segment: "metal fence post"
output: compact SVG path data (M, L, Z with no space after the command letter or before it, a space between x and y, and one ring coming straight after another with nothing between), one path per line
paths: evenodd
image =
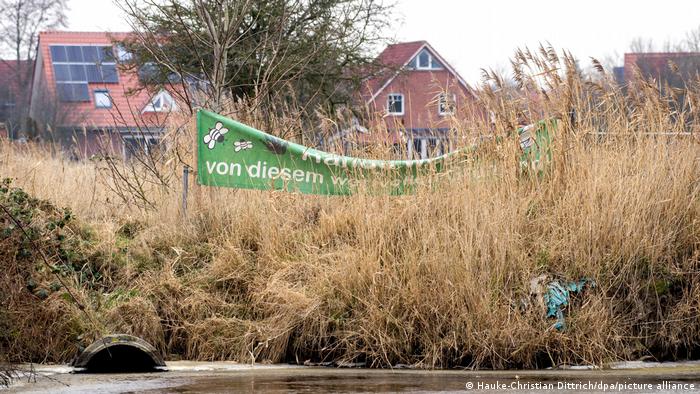
M187 217L187 204L188 190L189 178L190 168L187 164L183 168L183 179L182 202L182 213L183 217Z

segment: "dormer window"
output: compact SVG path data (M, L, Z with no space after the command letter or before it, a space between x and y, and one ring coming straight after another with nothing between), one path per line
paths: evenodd
M392 93L387 96L387 111L389 115L404 115L404 96L401 94Z
M172 96L165 90L161 90L158 94L154 96L142 112L168 112L177 111L177 106Z
M425 50L423 50L418 56L418 68L430 68L431 66L432 60L432 56Z
M419 53L410 63L415 69L422 70L438 70L443 69L442 64L433 56L431 52L426 49L422 49Z
M117 45L116 48L117 55L117 59L121 64L127 63L133 60L133 54L127 50L124 46L120 45Z

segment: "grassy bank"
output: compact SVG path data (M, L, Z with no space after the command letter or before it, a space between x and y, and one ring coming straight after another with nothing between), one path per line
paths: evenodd
M645 136L646 132L675 131L682 127L663 93L637 86L638 96L622 99L623 93L605 82L558 74L549 76L550 91L523 100L502 94L496 80L482 92L482 103L497 114L494 124L461 124L466 142L474 129L505 136L504 143L485 143L482 150L484 159L464 166L434 188L399 197L364 195L330 197L193 187L187 219L179 215L179 167L166 159L159 166L167 180L143 184L150 206L125 198L123 179L115 177L114 168L95 161L74 162L40 148L0 145L0 175L15 180L4 188L0 200L23 220L32 242L4 215L0 221L3 273L0 287L6 308L0 315L0 348L17 361L65 361L101 333L122 332L142 336L171 358L273 362L337 361L362 362L377 368L409 363L425 368L463 366L479 368L542 367L564 363L596 363L643 358L678 359L700 356L700 148L696 133L685 137ZM554 147L554 164L539 178L517 175L518 141L506 135L525 106L535 113L535 105L543 116L561 115L575 107L577 120L564 119ZM531 280L541 275L560 280L595 279L596 287L576 296L566 312L566 330L555 330L538 295L532 293ZM172 137L182 161L192 160L191 151L176 141L192 141L189 134ZM150 180L149 170L137 165L134 176ZM681 110L691 126L694 106Z

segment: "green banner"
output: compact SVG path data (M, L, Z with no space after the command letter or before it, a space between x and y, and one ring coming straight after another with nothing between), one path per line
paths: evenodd
M443 172L447 166L461 162L473 149L466 149L430 159L420 160L368 160L327 153L278 138L223 116L201 109L197 115L198 139L198 161L197 178L199 184L211 186L253 189L294 191L308 194L347 195L360 190L369 190L380 193L401 194L413 191L418 184L432 181L431 175ZM520 130L521 146L523 150L520 166L529 167L534 159L541 165L540 149L545 141L549 143L549 134L544 122L539 122L532 131L532 143L524 135L531 135Z
M309 194L342 195L350 194L362 188L382 188L379 192L402 194L414 189L417 183L421 181L419 177L443 171L448 157L456 158L456 152L427 160L368 160L327 153L278 138L233 120L205 110L200 110L197 115L198 135L198 183L202 185L252 189L296 191Z
M548 121L541 121L518 129L518 134L521 151L521 156L519 162L520 167L519 169L522 174L542 174L552 161L552 134L549 130L556 130L557 124L556 118Z

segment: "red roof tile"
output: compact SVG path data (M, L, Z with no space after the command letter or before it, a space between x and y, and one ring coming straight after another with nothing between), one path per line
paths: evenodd
M380 64L391 67L401 67L410 60L412 55L414 55L421 47L427 43L426 41L416 41L412 42L399 43L390 45L378 56L377 60Z
M410 60L412 56L423 46L428 43L425 41L408 42L394 44L387 46L378 56L375 61L381 68L378 73L367 81L367 89L370 92L363 92L363 94L372 94L381 88L390 78L394 76L395 72Z

